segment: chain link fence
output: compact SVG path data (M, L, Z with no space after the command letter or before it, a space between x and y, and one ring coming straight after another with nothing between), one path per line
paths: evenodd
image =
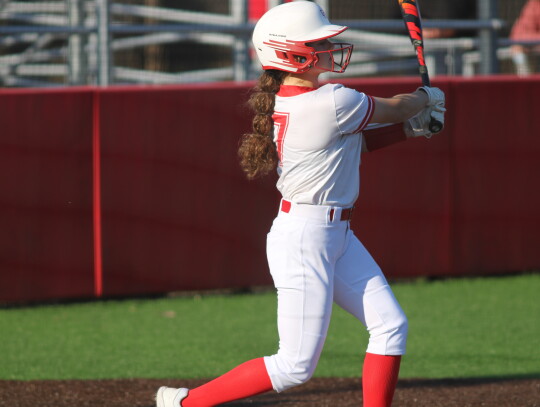
M253 80L261 73L251 46L250 36L258 12L282 2L278 0L120 0L112 2L105 0L21 1L0 0L0 87L42 87L87 85L162 84ZM424 21L427 62L431 75L466 75L509 73L529 74L538 71L538 54L533 53L539 40L510 40L510 32L527 0L467 0L457 1L427 0L420 2ZM327 11L330 19L351 26L341 37L355 44L355 50L346 77L412 75L416 73L416 59L399 14L397 0L318 0L319 4ZM520 71L515 53L516 43L526 50L525 63L527 68Z

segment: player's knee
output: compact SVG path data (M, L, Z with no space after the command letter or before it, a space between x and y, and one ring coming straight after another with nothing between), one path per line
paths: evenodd
M390 331L390 335L395 338L396 341L403 342L403 347L407 339L408 333L408 320L405 314L402 311L398 317L394 319L394 325Z
M283 381L286 388L294 387L305 383L311 379L314 370L306 366L300 367L302 366L295 366L288 371L283 373Z
M279 392L305 383L311 379L315 370L316 361L306 361L306 363L294 363L291 361L280 358L277 354L269 359L266 366L269 367L269 374L275 390Z
M368 351L373 353L399 355L405 353L408 331L408 320L405 314L400 309L400 312L395 314L390 320L387 320L383 326L370 332L370 337Z
M388 325L387 332L386 331L387 339L387 348L391 349L392 353L396 350L405 350L408 332L408 321L406 316L402 311L397 315L396 315Z

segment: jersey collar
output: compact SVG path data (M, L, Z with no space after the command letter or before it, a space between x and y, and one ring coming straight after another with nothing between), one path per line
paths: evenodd
M281 85L279 90L277 94L275 95L282 97L287 97L296 96L301 94L310 92L315 90L318 88L313 88L309 87L292 85Z

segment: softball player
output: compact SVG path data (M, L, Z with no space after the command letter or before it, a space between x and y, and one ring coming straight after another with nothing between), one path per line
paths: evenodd
M422 88L414 92L384 99L372 97L337 84L319 85L318 76L325 71L342 72L347 68L353 47L349 44L329 42L328 38L335 37L348 27L330 24L321 7L310 1L297 1L280 5L268 11L257 23L253 35L253 43L264 70L250 100L255 116L253 122L254 133L244 136L239 152L242 166L248 178L255 178L277 169L279 176L277 186L283 197L267 239L267 256L278 299L279 351L274 355L255 359L244 363L220 377L193 390L161 387L156 395L157 407L205 407L218 405L272 390L279 392L306 382L313 374L324 344L334 302L355 316L369 331L369 342L363 368L363 398L365 407L390 407L397 380L401 356L406 352L407 320L378 265L350 229L350 221L359 190L360 152L366 150L363 133L369 124L403 123L407 136L429 135L428 125L431 114L443 123L444 93L436 88Z

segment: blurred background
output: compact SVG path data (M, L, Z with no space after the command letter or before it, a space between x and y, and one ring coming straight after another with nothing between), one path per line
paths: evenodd
M279 0L70 0L58 1L0 0L0 87L39 87L85 85L148 84L170 84L253 80L261 73L251 46L250 37L254 22L269 8L283 2ZM427 62L431 76L444 75L518 74L523 76L539 72L540 24L540 0L428 0L420 2L423 21ZM354 43L355 47L351 64L344 75L354 77L416 75L416 60L402 21L396 0L317 0L332 21L348 25L350 29L342 35L343 40Z

